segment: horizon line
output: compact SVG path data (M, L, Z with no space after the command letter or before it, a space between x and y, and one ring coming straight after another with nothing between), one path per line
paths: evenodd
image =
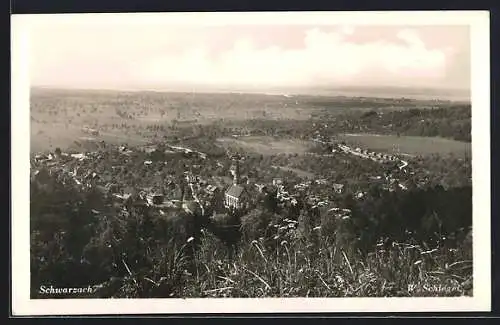
M110 87L79 87L47 85L31 85L30 89L58 90L67 91L86 91L131 92L179 93L218 93L259 94L271 96L281 96L285 95L298 96L339 97L364 98L383 98L387 99L398 98L402 98L418 100L434 100L456 102L471 102L471 93L470 89L464 88L458 88L442 87L438 88L414 86L336 86L329 87L325 86L281 87L277 86L273 87L267 87L267 90L256 87L252 89L246 88L230 87L218 86L214 87L203 85L190 85L171 87L118 87L114 88ZM315 91L319 92L332 91L348 91L356 90L360 91L375 90L384 90L382 89L406 91L416 90L438 92L461 92L461 99L448 99L450 94L413 94L393 94L395 95L366 93L365 95L359 94L353 95L310 93ZM203 88L198 90L195 88ZM427 97L426 99L421 97Z

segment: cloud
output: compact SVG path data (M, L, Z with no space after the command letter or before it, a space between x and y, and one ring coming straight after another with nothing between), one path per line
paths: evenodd
M191 24L180 25L168 24L161 21L130 23L125 20L102 20L90 23L82 18L78 20L68 18L56 20L51 18L32 24L31 64L32 84L37 85L48 85L62 87L103 88L175 88L178 84L184 87L190 84L227 87L306 86L338 86L351 85L374 86L452 86L469 84L468 69L470 62L468 30L464 28L442 27L364 26L360 25L348 26L254 25L205 27Z
M249 37L236 40L230 49L211 55L208 47L193 47L187 50L180 56L167 54L149 58L130 67L133 76L145 83L158 84L175 82L214 85L255 86L296 86L320 84L364 84L377 83L398 85L402 84L437 83L445 77L448 55L446 49L428 49L416 31L408 29L400 30L396 35L400 42L376 40L361 43L349 40L357 33L353 27L345 27L333 32L326 32L316 28L306 31L303 38L304 47L290 49L273 46L261 48Z
M402 40L406 42L409 46L411 46L415 48L423 48L426 46L425 45L419 37L417 33L415 31L407 29L404 29L397 33L397 37Z

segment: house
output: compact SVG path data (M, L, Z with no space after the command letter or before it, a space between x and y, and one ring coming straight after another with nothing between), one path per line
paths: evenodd
M211 184L207 186L205 190L206 190L206 193L211 195L215 194L218 189L217 186L211 185Z
M325 179L319 179L314 182L319 185L323 185L327 184L327 180Z
M121 195L123 194L114 193L113 196L119 199L124 201L128 199L128 198L132 195L128 193Z
M340 145L339 147L345 152L350 152L350 148L346 145Z
M194 184L198 183L199 179L197 176L193 175L189 172L184 172L185 176L185 179L188 184Z
M147 195L147 201L149 205L161 205L164 201L164 197L163 195L158 193L153 193L155 194L151 194Z
M264 192L266 189L266 185L264 184L255 184L255 186L259 192L260 193Z
M84 154L86 153L79 153L75 154L71 154L70 157L80 160L80 161L89 158Z
M146 154L151 154L157 151L157 148L155 147L147 147L143 149Z
M45 156L41 154L37 154L36 156L35 154L34 160L35 162L39 162L44 161L48 159L47 156Z
M240 184L240 174L239 161L234 159L233 180L233 184L229 187L225 193L224 200L224 204L226 208L231 209L239 209L244 208L247 204L249 200L249 194L246 188Z
M99 131L86 126L82 128L82 131L88 134L95 135L99 135Z
M344 188L344 184L333 184L333 189L336 193L340 194L342 193Z
M358 191L357 193L356 191L355 197L358 199L362 199L365 195L365 193L360 191Z

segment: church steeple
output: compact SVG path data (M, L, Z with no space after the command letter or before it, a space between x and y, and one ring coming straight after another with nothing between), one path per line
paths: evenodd
M182 181L183 187L183 201L193 200L192 185L194 181L193 176L188 172L183 173L185 174L184 180Z
M233 184L235 185L239 185L241 180L240 173L240 168L239 161L238 157L233 157L233 166L232 170L233 178Z
M236 186L237 185L240 183L240 169L239 162L237 159L235 162L235 167L233 182Z
M233 184L227 190L225 194L225 198L224 203L225 207L231 209L240 209L244 207L246 203L248 193L246 193L245 186L241 186L240 169L240 157L238 156L231 157L233 163L231 167L231 172L233 176Z

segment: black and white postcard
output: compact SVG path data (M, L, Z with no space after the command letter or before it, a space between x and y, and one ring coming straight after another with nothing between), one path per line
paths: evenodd
M20 315L211 313L476 311L491 309L490 190L489 13L477 11L392 12L159 13L12 15L12 259L13 314Z

